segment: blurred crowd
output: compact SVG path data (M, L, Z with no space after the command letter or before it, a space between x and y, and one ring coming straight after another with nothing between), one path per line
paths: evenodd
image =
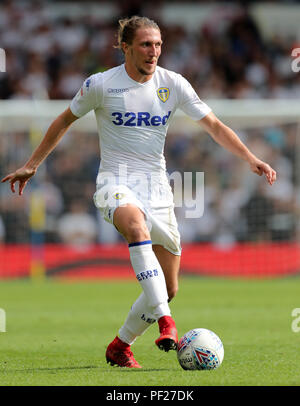
M239 241L292 241L300 236L299 212L300 196L297 162L297 124L288 124L240 131L239 135L252 151L272 165L280 175L276 187L269 187L266 181L251 173L245 164L217 146L207 135L195 136L173 129L167 136L165 150L168 172L204 172L204 215L196 219L186 219L186 212L191 202L185 200L183 207L175 207L183 242L209 241L224 247ZM84 18L57 17L46 14L47 1L5 1L1 3L0 24L0 45L6 52L8 71L0 76L0 99L29 99L34 98L71 99L81 86L83 80L92 73L105 70L122 62L122 54L115 49L117 21L119 17L132 14L144 14L141 4L150 4L137 1L120 2L120 14L109 23L101 21L92 15ZM261 98L300 98L300 76L291 71L290 64L291 43L277 36L266 42L246 8L241 8L219 21L209 21L196 32L187 31L182 24L167 26L159 18L159 6L154 16L162 29L164 43L160 65L179 72L189 80L202 99L217 98L246 99ZM92 200L99 163L98 136L71 130L42 166L36 176L30 183L24 196L18 198L10 193L8 185L0 186L0 241L11 243L31 242L30 223L45 230L44 238L49 242L65 242L82 248L94 242L113 242L121 239L116 231L99 217ZM27 132L1 134L0 141L0 174L4 175L24 164L31 152L30 139ZM30 197L33 191L41 192L46 218L36 210L35 219L31 216L32 201Z
M233 1L234 7L219 8L196 30L189 30L181 23L166 25L160 14L160 6L165 2L157 0L155 9L149 1L132 0L113 2L118 11L116 16L108 20L102 19L92 13L81 16L69 16L67 12L58 16L49 12L49 5L54 2L38 0L27 1L17 0L5 0L1 2L0 17L0 45L6 52L7 73L0 76L0 99L20 99L36 97L55 99L68 99L74 96L85 78L92 73L105 70L122 62L121 52L115 49L117 24L118 18L134 14L146 15L154 18L161 26L164 43L160 64L167 68L181 73L190 81L198 93L203 98L300 98L300 78L291 69L291 50L296 44L296 38L284 38L274 34L273 38L264 38L248 10L246 1L239 6Z

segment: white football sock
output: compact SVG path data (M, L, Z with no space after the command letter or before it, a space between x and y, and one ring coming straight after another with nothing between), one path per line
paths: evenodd
M130 345L134 342L137 337L142 335L156 320L155 316L151 313L151 309L147 302L147 299L144 292L141 294L133 305L125 321L124 325L120 328L119 333L119 338Z
M129 245L130 257L132 266L135 272L137 279L140 283L145 295L151 313L158 319L163 316L167 315L171 315L168 303L168 294L164 274L155 254L152 249L152 243L150 239L146 241L130 244Z

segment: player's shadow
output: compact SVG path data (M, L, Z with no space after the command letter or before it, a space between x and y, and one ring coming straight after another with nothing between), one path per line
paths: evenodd
M29 373L36 372L50 372L54 373L60 371L82 370L95 369L101 369L104 373L104 371L109 373L118 371L119 372L131 372L129 373L138 372L138 373L149 372L169 371L172 369L166 368L145 368L139 369L131 368L133 369L114 367L100 366L90 365L88 366L77 366L55 367L34 368L18 369L6 369L0 370L0 376L2 372L8 373L9 372L15 373L18 372L25 372Z
M116 366L105 371L110 373L112 372L116 372L116 371L125 373L127 372L134 373L153 372L172 371L172 369L170 368L144 368L140 369L134 368L120 368Z
M34 372L44 372L42 371L49 372L53 371L52 372L68 370L74 370L93 369L100 369L104 367L98 366L67 366L65 367L56 367L50 368L52 367L38 368L39 367L35 368L15 369L2 369L4 370L0 371L0 376L2 371L6 373L9 372L29 372L27 373Z

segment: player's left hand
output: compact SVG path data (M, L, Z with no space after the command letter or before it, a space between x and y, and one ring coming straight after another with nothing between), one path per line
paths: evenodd
M269 184L272 185L276 180L276 171L268 164L262 161L258 160L250 164L250 166L252 171L260 176L262 176L264 173L266 177Z

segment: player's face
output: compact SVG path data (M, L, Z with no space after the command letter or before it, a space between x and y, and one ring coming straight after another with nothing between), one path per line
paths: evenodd
M125 62L127 71L133 79L141 82L149 80L154 73L156 68L159 57L161 53L161 47L162 43L160 31L154 28L139 28L136 32L131 45L125 44L123 48L125 53Z

